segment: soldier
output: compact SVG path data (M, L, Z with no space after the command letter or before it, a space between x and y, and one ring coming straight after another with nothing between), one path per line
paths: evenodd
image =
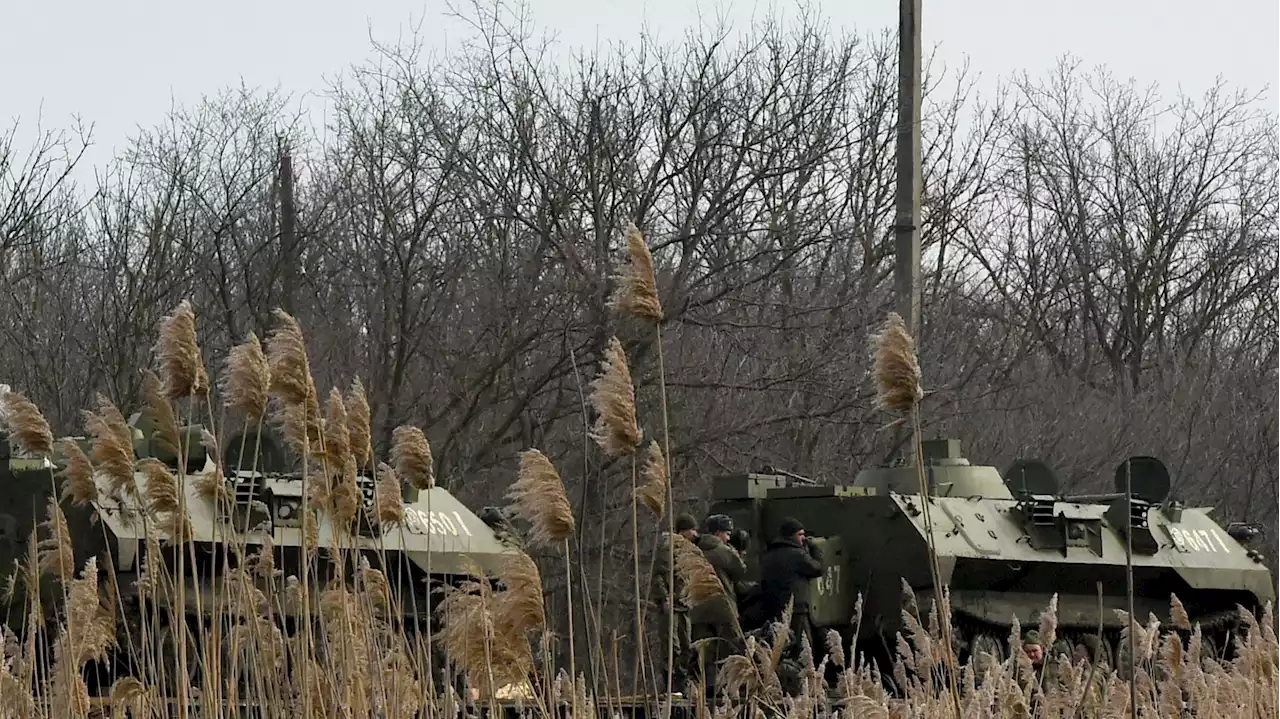
M744 632L749 632L759 624L752 625L751 621L759 615L758 603L759 591L759 583L755 581L742 581L736 589L736 596L740 619L740 625ZM751 540L751 534L745 529L739 528L732 533L729 540L730 546L736 550L745 563Z
M661 642L672 636L668 624L668 610L673 609L671 616L674 623L674 648L673 687L682 690L688 679L688 669L692 659L689 608L682 600L683 584L678 573L674 573L675 588L668 592L668 580L671 575L670 564L669 534L664 532L654 559L651 580L652 610L656 615ZM683 513L675 517L674 530L691 542L697 542L696 520L691 514ZM666 650L659 653L662 663L666 661Z
M734 530L732 519L726 515L719 514L708 517L704 523L704 531L698 538L697 544L715 571L725 591L725 597L708 600L690 609L693 641L708 640L706 650L701 655L707 692L713 696L718 665L720 661L740 650L735 618L738 591L745 579L746 567L742 557L728 542Z
M810 580L822 576L822 550L808 537L802 523L792 518L786 518L781 523L778 537L770 543L767 551L761 559L760 604L765 621L780 621L788 601L792 601L792 618L790 628L790 639L794 648L800 648L800 637L808 636L816 665L823 659L825 642L819 634L813 631L809 616L810 606Z
M1015 679L1028 697L1039 690L1041 676L1045 662L1045 653L1040 634L1037 629L1029 629L1023 632L1022 641L1022 649L1030 661L1031 667L1030 675L1019 663L1014 664Z
M1107 682L1110 672L1105 654L1097 636L1087 634L1080 637L1080 641L1075 645L1071 661L1082 670L1081 681L1087 683L1089 688L1085 696L1084 706L1096 705L1104 701L1107 693Z

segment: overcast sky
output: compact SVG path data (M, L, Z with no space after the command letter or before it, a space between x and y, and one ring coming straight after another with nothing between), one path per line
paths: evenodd
M173 102L186 104L231 85L278 87L299 96L324 90L326 79L371 56L370 37L393 43L423 20L423 36L433 48L445 51L468 31L446 16L445 3L404 0L223 0L214 4L152 0L0 0L0 128L20 118L23 125L69 126L74 113L95 124L96 147L88 157L95 165L106 161L138 126L160 123ZM923 42L951 66L967 60L989 80L1025 69L1034 74L1049 69L1062 54L1071 52L1089 66L1105 64L1119 77L1159 83L1165 91L1203 92L1219 74L1234 85L1267 91L1268 105L1280 99L1280 2L1276 0L1219 0L1214 3L1189 0L923 0ZM538 27L556 32L564 48L581 48L629 38L642 26L664 39L674 39L689 29L724 16L737 29L763 16L796 17L795 3L748 0L528 0ZM890 0L810 0L833 26L863 32L897 25L897 3Z

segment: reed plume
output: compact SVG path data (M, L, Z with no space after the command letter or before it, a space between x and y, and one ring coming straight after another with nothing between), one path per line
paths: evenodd
M323 427L325 456L330 476L341 477L345 472L346 465L350 460L350 437L346 410L342 395L338 389L332 388L328 397L325 422Z
M58 442L66 462L66 468L60 473L66 478L61 495L64 499L70 498L76 505L87 505L98 500L98 490L93 478L93 467L88 457L75 439L65 438Z
M98 573L96 557L90 557L80 578L69 577L67 599L67 618L54 644L53 669L50 678L49 693L53 701L52 708L56 715L64 717L87 717L90 704L87 685L82 674L83 666L90 661L105 661L108 657L108 652L116 645L114 619L112 612L103 610L98 595Z
M526 638L526 633L546 630L543 586L538 566L525 552L518 551L505 558L496 575L506 589L496 611L496 632L500 638L518 640Z
M287 439L303 460L322 455L320 406L309 362L303 333L296 320L286 312L278 308L273 312L280 324L270 334L267 341L267 356L272 392L280 398L281 404L276 419Z
M49 573L64 581L72 579L75 569L73 547L66 518L55 498L50 496L47 502L46 519L39 525L48 530L50 536L38 542L38 565L41 573Z
M482 570L477 569L465 573L480 579L463 581L460 585L448 588L439 608L443 626L435 640L444 647L446 656L461 667L481 696L492 697L497 688L525 680L530 676L533 666L532 648L528 641L500 641L496 631L497 625L493 611L494 599L492 589Z
M156 351L163 365L165 378L164 392L168 399L174 400L194 395L204 396L209 391L209 384L197 338L194 313L189 300L183 299L173 313L162 319Z
M353 461L349 458L343 464L342 472L336 477L336 482L330 491L329 499L332 505L333 519L340 525L349 530L353 522L357 519L361 506L362 496L358 486L357 470Z
M225 479L222 462L215 462L211 469L198 474L194 484L200 498L215 504L219 509L228 508L234 500L234 490ZM210 457L217 458L221 456L217 439L208 429L201 429L201 443Z
M538 449L521 451L518 478L507 490L506 497L512 501L514 514L530 524L529 540L532 546L560 544L564 553L570 648L570 672L576 675L576 643L574 634L573 615L571 558L569 544L576 531L576 522L559 473L549 458Z
M707 602L728 600L727 592L715 570L701 549L680 534L672 534L675 563L675 568L683 583L682 599L690 607L698 606ZM731 610L736 618L736 608L728 601Z
M653 259L642 232L632 223L625 229L630 262L615 278L617 285L609 304L612 309L643 319L659 322L663 320L664 316L657 290Z
M873 351L872 358L877 389L876 407L902 415L908 415L923 396L921 381L921 370L917 359L914 339L909 333L901 316L895 312L891 312L884 327L872 337Z
M658 293L652 254L640 230L631 222L626 230L629 264L615 275L616 286L610 304L612 310L653 324L657 349L659 391L661 403L663 439L663 454L660 467L656 463L646 466L646 486L638 491L635 487L635 472L633 463L633 493L661 518L665 513L667 520L667 533L674 533L674 520L669 483L670 430L665 377L665 366L662 337L662 325L665 318ZM674 690L674 675L671 669L674 665L674 606L667 607L667 673L666 690L669 696ZM667 546L668 583L674 581L674 547ZM634 571L639 574L639 539L637 527L633 533L636 557ZM635 499L632 501L633 525L638 523ZM660 473L662 480L661 492L656 480L659 474L649 472L650 468ZM639 602L638 575L635 590ZM642 438L636 435L634 444L638 445ZM630 379L628 375L627 384L630 392ZM624 362L626 356L619 352ZM634 398L630 404L634 407Z
M228 356L221 384L225 407L243 414L246 421L255 422L263 418L266 414L271 386L271 368L257 335L251 331L243 342L233 347Z
M99 594L99 571L96 557L90 556L78 577L69 581L66 625L61 648L67 652L66 656L73 666L79 667L91 661L106 661L109 650L116 646L115 616L110 604L103 601Z
M592 383L591 401L598 414L591 436L605 453L614 457L632 455L643 439L643 431L638 427L635 393L626 355L618 338L614 336L610 339L605 351L600 373Z
M278 307L273 313L279 324L268 336L266 354L270 376L270 391L278 395L286 402L292 404L306 404L314 397L309 382L311 371L305 341L301 327L293 316Z
M660 519L664 514L669 484L666 459L660 447L656 441L651 441L648 450L648 456L641 472L641 476L644 482L636 491L636 497Z
M408 481L410 485L420 490L430 489L435 486L435 477L431 449L429 443L421 429L408 425L402 425L393 430L391 457L398 475Z
M10 436L16 439L20 448L28 454L41 457L47 457L52 454L53 439L49 424L37 406L23 395L12 391L4 391L0 396L0 414L3 418Z
M379 463L377 470L379 476L375 490L375 506L378 524L385 528L403 524L405 513L404 501L399 477L393 468L384 463Z
M576 522L559 473L549 458L536 448L520 452L520 465L517 479L508 489L505 496L512 501L514 514L530 524L529 541L536 546L552 546L565 541L573 536L576 528Z
M356 378L349 389L346 402L348 414L348 431L351 449L359 467L365 467L372 458L371 431L371 412L365 389L360 379Z
M639 524L637 494L636 448L643 441L643 433L638 425L635 394L626 355L618 338L612 335L606 347L600 373L592 382L591 402L598 414L590 435L606 454L614 457L629 456L631 461L631 508L633 551L633 590L636 631L636 661L638 669L632 691L638 691L638 677L647 677L644 666L644 613L641 605Z
M192 527L191 522L184 509L181 493L183 489L165 464L155 458L145 458L138 463L138 469L146 476L146 493L148 501L148 509L156 523L168 535L170 543L184 543L192 539Z
M151 412L156 429L151 439L159 444L159 448L173 453L177 457L181 449L178 420L169 400L165 395L164 386L158 376L151 370L144 371L143 392L144 403Z
M107 479L112 495L137 498L138 489L133 476L133 457L132 432L117 407L102 394L97 394L98 411L82 410L86 429L92 438L91 448L96 471Z

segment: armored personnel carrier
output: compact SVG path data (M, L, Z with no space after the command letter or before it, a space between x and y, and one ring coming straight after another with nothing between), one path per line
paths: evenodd
M128 420L136 460L158 459L177 477L191 523L191 542L174 546L150 519L150 543L144 500L110 492L106 478L96 477L97 497L87 505L60 499L78 572L92 556L97 558L102 596L118 606L119 654L102 673L118 676L132 673L128 634L137 645L142 623L165 625L160 644L166 652L175 651L175 622L184 617L194 637L206 636L214 621L236 621L213 611L235 613L227 598L233 589L225 572L268 545L275 571L255 574L254 582L271 600L271 611L287 636L305 619L302 605L289 599L286 588L308 573L313 599L340 573L349 579L362 561L382 571L405 632L426 631L443 588L475 572L493 573L514 547L442 486L420 491L404 487L404 523L383 529L373 519L375 479L362 473L356 479L365 501L355 530L340 537L326 513L319 513L316 532L321 553L311 559L309 572L303 572L303 475L295 469L297 461L271 430L226 437L224 457L212 457L201 443L202 427L193 424L181 430L187 461L180 472L178 455L167 444L157 441L150 413L137 413ZM65 456L53 460L19 458L8 435L0 437L0 461L6 476L0 479L0 583L22 570L33 541L44 541L49 530L37 526L46 520L50 499L60 497ZM185 579L185 607L176 607L176 592L143 593L138 583L158 561L176 578L180 565ZM22 580L2 607L7 627L21 637L27 623L28 591ZM47 617L52 617L63 592L50 572L41 574L41 599ZM208 480L223 469L222 494L231 511L216 512ZM134 479L144 498L148 475L135 466ZM324 554L340 545L347 560L341 565ZM504 519L498 511L485 512L492 523ZM315 598L310 605L312 617L318 615L320 602ZM74 438L88 452L89 440ZM191 681L199 668L193 659Z
M1043 461L1020 460L1003 473L990 466L973 465L963 457L958 439L924 441L923 463L932 501L930 515L941 578L950 588L956 638L962 656L980 650L1002 659L1014 616L1023 627L1033 626L1056 593L1059 634L1069 640L1104 626L1104 651L1114 652L1122 621L1114 610L1126 610L1126 545L1131 545L1136 618L1144 623L1150 611L1170 628L1170 598L1174 593L1220 652L1230 651L1225 636L1238 618L1238 605L1255 612L1275 597L1276 585L1260 554L1249 546L1258 528L1235 523L1223 528L1211 516L1211 509L1185 506L1170 496L1170 474L1159 459L1135 456L1118 465L1113 494L1061 497L1057 476ZM748 571L756 579L760 556L786 516L797 519L824 549L824 574L813 581L811 617L814 626L839 630L847 641L852 638L851 620L859 594L865 603L857 639L858 649L881 661L888 659L901 623L903 581L913 589L925 614L934 594L916 466L865 468L849 486L827 486L774 470L715 478L713 513L727 514L757 537L748 552Z

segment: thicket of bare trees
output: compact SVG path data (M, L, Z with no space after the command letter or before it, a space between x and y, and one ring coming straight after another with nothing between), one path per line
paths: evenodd
M320 391L360 375L369 389L380 450L398 422L417 423L429 432L442 482L474 506L496 500L529 445L555 454L574 499L594 509L579 515L590 576L602 551L626 559L630 533L627 505L630 470L583 459L583 397L611 330L628 345L647 433L660 434L652 332L614 325L606 305L626 221L635 220L654 245L665 309L676 507L701 510L712 474L771 464L830 481L845 480L890 449L867 375L867 334L889 309L896 71L894 37L836 37L815 24L786 32L768 26L742 44L711 36L661 48L640 38L625 51L554 61L524 36L493 25L447 63L427 64L405 49L386 50L336 83L326 139L307 131L277 94L231 90L141 132L88 193L65 180L80 148L77 136L49 134L33 152L0 143L1 379L35 399L59 432L80 433L77 411L101 390L127 409L136 405L155 323L184 297L192 298L209 356L268 326L271 307L290 306L306 327ZM1133 452L1164 457L1183 499L1217 505L1220 519L1262 521L1275 536L1277 494L1277 117L1224 85L1199 98L1171 100L1066 63L1045 78L1017 78L997 97L974 98L967 80L932 69L926 83L922 363L928 390L924 431L960 437L970 458L999 467L1028 454L1049 459L1072 489L1105 487L1116 464ZM279 173L281 147L290 149L291 177ZM617 576L625 608L630 578Z

